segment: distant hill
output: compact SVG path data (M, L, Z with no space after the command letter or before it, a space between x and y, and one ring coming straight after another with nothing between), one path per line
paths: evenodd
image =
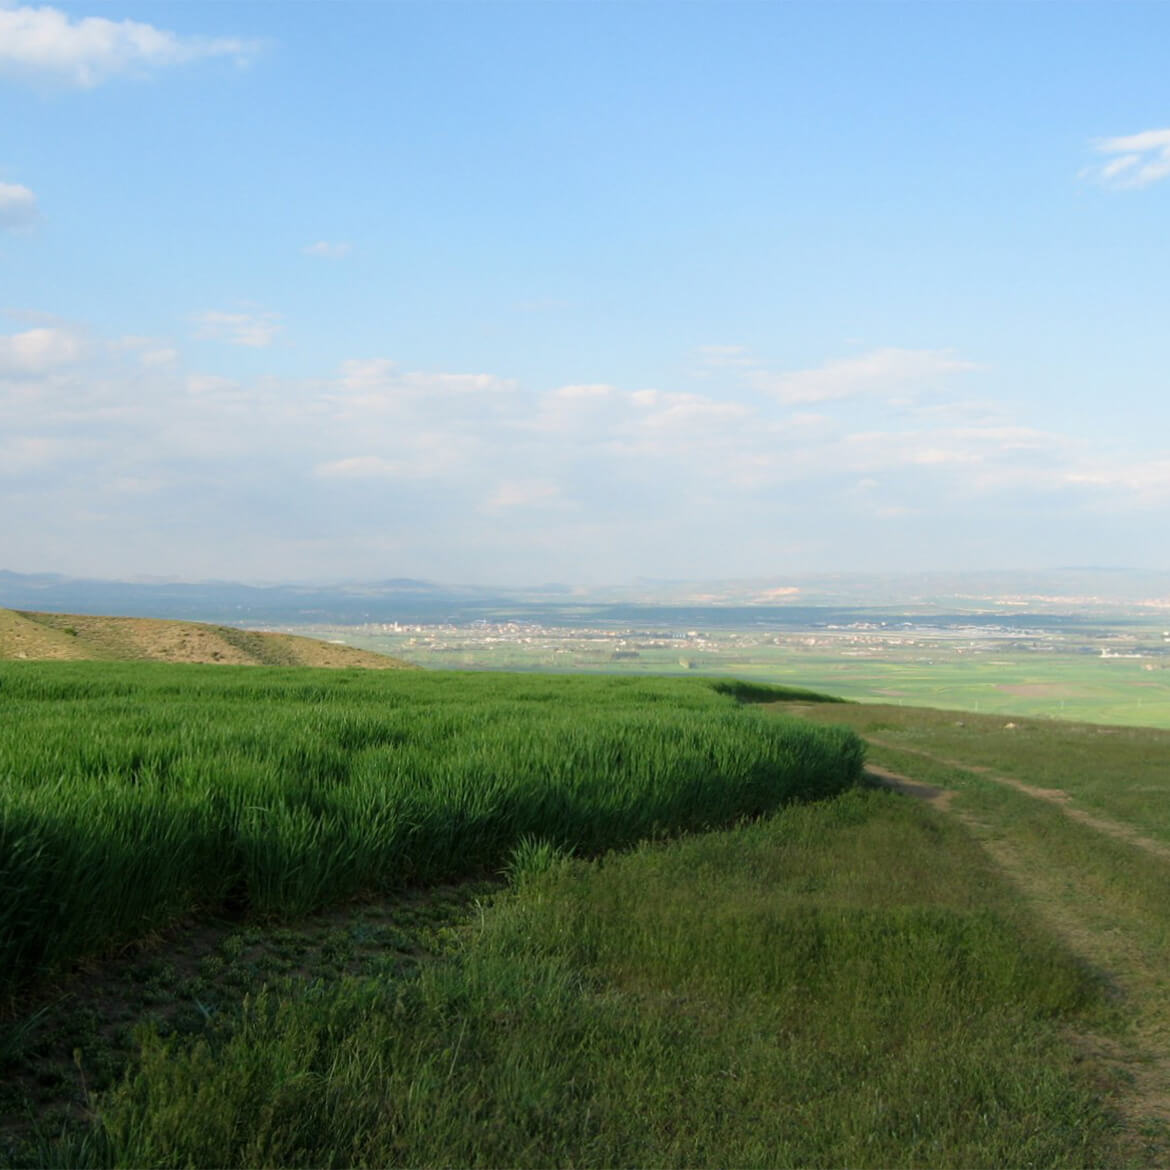
M258 632L186 621L49 613L0 609L0 659L142 661L381 669L418 669L411 664L383 654L295 635Z
M1004 615L1131 614L1156 615L1170 611L1170 572L1128 569L1071 568L1031 572L875 573L801 574L742 580L657 581L644 579L619 587L581 587L552 583L523 587L445 584L404 577L367 581L254 585L228 581L122 581L73 578L51 573L21 574L0 568L0 607L17 610L119 615L279 628L380 623L432 624L515 621L574 627L592 624L615 624L645 628L808 624L808 620L851 621L862 610L891 610L898 615L984 615L997 620Z

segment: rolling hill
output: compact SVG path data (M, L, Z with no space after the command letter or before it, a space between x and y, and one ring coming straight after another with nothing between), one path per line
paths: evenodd
M0 609L0 659L143 661L381 669L416 669L413 665L386 655L295 635L258 632L188 621L49 613Z

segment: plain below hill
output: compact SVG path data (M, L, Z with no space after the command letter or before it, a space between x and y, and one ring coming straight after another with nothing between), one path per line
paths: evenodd
M214 663L233 665L298 666L331 668L418 669L411 664L384 654L291 634L259 632L179 620L63 614L0 609L0 660L85 660Z

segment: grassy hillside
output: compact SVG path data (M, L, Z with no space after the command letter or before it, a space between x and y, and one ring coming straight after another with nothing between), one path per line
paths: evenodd
M1011 889L966 834L919 806L884 793L852 791L825 802L787 807L773 818L588 861L529 848L514 856L511 886L459 924L419 931L416 903L381 917L353 913L309 937L275 939L270 947L238 928L216 938L177 997L202 1005L139 1029L127 1073L93 1098L88 1126L58 1131L23 1164L54 1166L876 1167L1117 1166L1107 1116L1066 1032L1100 1009L1098 981L1020 911ZM256 993L250 965L283 958L297 974ZM97 1038L69 1071L94 1077L104 1049ZM157 961L146 985L156 998L169 976Z
M842 703L707 680L443 673L346 675L249 669L46 663L0 666L0 857L5 968L23 977L0 1026L0 1166L678 1166L1170 1166L1170 928L1170 737L1164 733ZM904 794L855 788L859 743L842 723L867 740L871 761L901 775Z
M254 632L229 627L171 620L62 614L0 609L0 660L92 660L379 669L416 668L396 658L343 645L287 634Z

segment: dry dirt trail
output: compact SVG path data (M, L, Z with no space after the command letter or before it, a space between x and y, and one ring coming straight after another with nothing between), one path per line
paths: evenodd
M1127 896L1126 881L1154 875L1170 884L1170 847L1147 838L1127 826L1071 807L1067 792L1037 787L978 765L867 737L869 743L958 769L1031 798L1056 815L1056 823L1038 832L1027 816L992 818L964 807L964 789L940 787L871 763L866 770L872 781L926 803L966 825L998 867L1011 881L1036 916L1106 981L1111 994L1110 1020L1097 1030L1079 1032L1071 1038L1122 1121L1129 1165L1170 1167L1170 905L1159 919L1151 914L1149 897ZM1125 852L1133 850L1136 869L1125 872ZM1110 865L1127 877L1122 881L1110 881ZM1096 833L1102 856L1096 862L1093 837ZM1062 817L1072 841L1062 840Z
M1025 794L1060 806L1065 815L1100 832L1170 861L1170 846L1142 835L1123 823L1089 813L1072 805L1070 795L1063 790L1032 785L1015 778L998 773L992 768L934 754L924 750L895 744L873 736L867 736L867 741L877 746L924 757L936 763L965 770L995 783L1007 786ZM871 767L870 770L879 775L883 770Z

